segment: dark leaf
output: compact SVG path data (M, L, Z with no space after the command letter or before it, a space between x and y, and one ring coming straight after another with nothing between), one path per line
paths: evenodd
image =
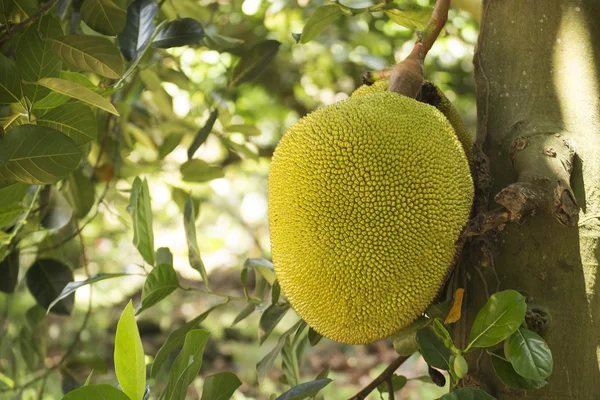
M444 342L430 325L418 330L416 336L416 340L420 351L423 357L428 364L434 367L445 370L449 370L450 362L450 358L452 354L451 350L447 348Z
M462 388L460 389L455 389L441 397L439 400L495 400L495 398L483 391L479 389L473 388Z
M282 305L272 304L264 311L260 319L259 326L259 344L262 344L268 337L272 332L276 326L281 320L290 307L288 304Z
M172 132L165 137L163 141L158 150L158 157L162 160L169 154L179 145L182 140L184 135L179 132Z
M155 30L154 19L159 9L158 4L153 0L137 0L132 2L127 9L126 22L125 27L118 36L118 41L121 51L126 59L130 61L137 58L140 50L144 48L146 43L150 40Z
M204 30L201 24L192 18L181 18L168 22L156 37L152 43L152 47L159 48L167 48L176 47L194 44L198 42L204 38Z
M230 399L234 392L240 387L242 383L236 375L230 372L221 372L216 374L206 377L203 388L201 400L226 400Z
M89 27L98 32L108 36L115 36L121 32L124 28L126 23L126 12L115 4L112 0L84 0L80 10L82 19Z
M416 332L420 329L430 320L423 317L421 317L409 325L401 329L392 335L391 338L394 348L398 354L408 356L418 351L418 345L416 339Z
M275 40L265 40L252 47L239 61L234 70L232 79L228 88L232 88L241 84L252 80L259 76L276 55L279 49L281 43Z
M20 83L20 76L14 63L0 52L0 104L13 103L20 102L23 95Z
M160 264L154 267L146 279L143 289L141 303L136 313L137 316L143 311L149 308L163 299L173 292L179 285L178 277L172 265L170 264Z
M504 353L502 349L500 349L490 354L491 356L492 365L499 379L508 387L517 390L533 390L538 389L544 386L548 383L546 380L533 380L525 378L516 372L511 363L504 358Z
M553 369L553 358L550 350L544 339L535 333L525 328L521 327L510 336L504 343L504 353L518 374L528 379L536 381L540 381L550 376Z
M323 336L316 332L313 328L309 328L308 335L308 339L311 346L315 346L319 343Z
M258 379L259 383L263 381L267 373L271 368L277 357L281 351L285 343L286 338L293 333L299 329L303 328L306 324L302 319L293 326L282 334L279 338L277 344L256 366Z
M15 249L6 256L4 260L0 261L0 291L6 293L13 293L16 287L18 282L19 266L19 250Z
M199 147L205 142L213 127L217 119L219 113L217 108L214 108L211 112L207 121L203 127L198 131L194 139L187 152L188 156L188 160L192 159L194 154Z
M438 370L429 365L428 366L428 374L430 379L432 383L439 387L444 387L446 384L446 379L444 375Z
M392 388L394 392L400 390L405 386L408 381L408 380L405 376L394 374L392 377ZM389 391L389 386L387 382L383 382L383 383L376 387L380 394L381 393L388 393Z
M232 323L232 327L236 325L238 323L246 318L254 312L257 306L251 303L248 303L236 317Z
M343 14L341 8L336 5L325 5L317 8L310 17L303 29L300 39L300 43L304 44L309 42L315 37L328 25L338 17Z
M96 118L92 110L87 105L76 102L62 105L51 109L35 121L39 125L46 126L60 131L73 139L79 146L90 142L96 140L97 136L97 123Z
M333 380L326 378L304 383L294 387L287 391L277 398L277 400L301 400L310 397L314 396L322 389L329 384Z
M28 270L26 274L27 287L40 306L46 309L49 309L54 300L59 296L68 283L73 282L73 274L70 268L64 264L54 259L38 259ZM50 311L63 315L69 315L72 311L74 300L74 294L70 294L56 303Z

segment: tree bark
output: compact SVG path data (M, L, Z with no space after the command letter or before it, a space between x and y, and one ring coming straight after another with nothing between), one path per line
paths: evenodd
M467 288L467 310L455 328L456 340L465 345L476 313L493 292L514 288L526 296L528 303L528 325L542 334L553 352L554 370L546 387L535 391L519 392L508 389L496 379L487 354L470 360L473 377L499 399L600 399L600 283L598 266L600 253L600 1L593 0L484 0L482 8L480 39L474 60L477 86L478 126L476 145L477 183L476 214L505 205L519 223L510 223L503 229L470 242L464 252L464 282ZM507 187L517 194L510 199L526 196L532 206L520 215L495 196ZM537 201L528 189L532 187L546 200Z

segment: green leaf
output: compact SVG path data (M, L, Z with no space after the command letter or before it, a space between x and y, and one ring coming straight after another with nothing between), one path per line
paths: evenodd
M205 36L203 40L203 44L210 49L220 52L230 49L234 48L244 43L244 41L236 38L224 36L219 34L212 27L208 27L210 28L205 29Z
M312 328L309 328L308 335L307 335L309 343L314 347L315 346L319 343L323 336L317 332Z
M504 343L504 350L506 357L510 362L518 374L528 379L536 381L543 380L551 375L553 368L553 358L550 350L544 339L535 333L525 328L521 327L510 336Z
M305 325L298 329L293 337L289 336L287 337L281 352L282 360L282 367L288 385L295 386L300 383L300 369L304 352L308 338L304 331Z
M156 251L156 255L155 259L156 265L165 264L169 264L173 265L173 256L169 248L167 247L161 247Z
M48 95L50 91L39 86L36 82L43 78L52 77L59 77L61 68L61 61L55 57L48 39L55 37L62 36L63 32L59 23L53 18L49 16L45 16L37 22L30 25L19 39L15 51L16 67L19 72L21 79L29 84L23 86L24 93L32 103Z
M154 237L152 223L152 217L151 200L147 180L142 181L139 177L136 177L133 183L130 198L130 210L132 218L134 233L133 243L146 262L151 265L154 265L154 257L155 253L154 246Z
M0 292L8 293L9 294L13 293L16 287L18 282L19 266L19 250L15 249L6 256L0 263Z
M254 269L262 275L269 284L272 285L276 279L276 277L273 264L268 260L260 258L249 258L244 262L243 269Z
M225 132L238 132L243 134L247 136L257 136L261 135L261 131L255 126L251 125L239 124L233 124L226 127L225 128Z
M401 329L392 335L391 338L394 348L398 354L407 356L412 354L419 350L416 338L417 331L423 327L430 320L424 317L420 317L409 325Z
M81 17L86 24L95 31L108 36L115 36L124 29L126 22L126 12L120 8L111 0L85 0L81 6Z
M205 124L197 133L194 139L187 152L188 160L192 159L194 154L201 145L205 142L213 127L217 119L219 113L218 108L214 108L211 112L208 119Z
M197 183L201 183L224 177L224 173L221 167L213 166L202 160L198 159L191 159L181 165L180 170L183 181Z
M188 248L188 258L191 267L200 273L203 281L208 290L210 290L210 286L206 269L202 261L197 241L196 232L194 211L191 197L186 200L184 208L184 225Z
M422 30L425 28L431 16L433 9L428 7L422 7L421 9L415 10L386 9L384 11L392 21L399 25L409 29Z
M233 327L234 326L238 323L246 318L254 312L256 308L256 304L248 303L236 317L233 322L231 326Z
M276 400L301 400L310 397L315 396L318 392L329 384L333 380L326 378L300 384L292 388L281 395Z
M99 36L79 35L71 35L50 39L53 53L68 66L74 69L78 69L89 72L93 72L104 77L115 79L121 78L123 73L123 61L119 52L115 45L107 39Z
M0 104L20 102L23 96L20 81L20 76L14 63L0 52Z
M274 304L278 302L280 296L281 290L281 288L279 282L276 280L275 280L272 287L271 298L271 302Z
M111 102L105 98L89 89L77 83L60 78L43 78L38 81L38 84L51 90L57 93L71 97L93 106L101 109L117 116L119 116L118 112Z
M206 377L203 388L201 400L226 400L230 399L234 392L240 387L242 383L236 375L230 372L221 372L216 374Z
M130 4L127 10L125 26L123 30L118 36L118 42L121 50L124 56L127 60L132 60L138 57L140 50L144 48L151 38L155 30L154 19L159 9L158 4L153 0L136 0Z
M152 47L159 48L168 48L177 47L194 44L198 42L204 38L204 30L201 24L192 18L181 18L168 22L155 38L152 44Z
M0 188L0 207L2 207L14 203L22 201L30 186L29 184L21 183L14 183L7 186Z
M233 76L229 86L230 89L241 84L252 80L258 77L275 57L279 49L281 43L275 40L265 40L255 45L240 59L233 72Z
M73 211L70 205L61 192L55 187L47 187L42 192L40 196L40 206L42 210L40 217L41 226L47 229L54 230L60 229L67 225L71 220L73 213Z
M46 309L49 309L51 304L53 305L52 312L62 315L69 315L72 311L74 300L74 294L62 297L60 301L55 304L52 301L57 298L69 282L73 282L73 274L70 268L66 265L54 259L37 259L28 270L25 277L28 289L36 300L37 304Z
M130 275L126 273L99 273L87 279L82 281L70 282L66 284L58 296L55 297L52 302L48 305L47 310L49 311L60 301L72 295L79 288L99 281L126 276Z
M115 371L118 381L123 391L132 400L141 400L144 396L146 384L146 372L144 352L137 325L131 300L130 300L124 310L118 322L116 331L114 357Z
M289 304L279 305L275 304L271 304L263 313L260 319L259 324L259 345L261 345L268 337L290 308Z
M399 375L394 374L392 377L392 387L394 392L400 390L405 386L408 381L408 380L405 376ZM388 393L389 390L387 382L384 382L377 386L377 390L381 393Z
M202 364L202 356L210 334L207 330L193 330L187 333L181 350L172 365L169 374L167 385L163 393L164 398L168 400L184 400L186 397L187 388L194 380L198 374Z
M154 267L146 279L142 293L141 303L136 313L137 316L143 311L149 308L165 298L175 290L179 285L178 277L172 265L170 264L160 264Z
M64 193L67 199L73 208L75 218L82 218L87 215L94 204L95 200L95 190L93 181L91 179L84 175L82 169L77 169L71 174L66 182Z
M302 31L300 43L304 44L307 43L316 37L325 27L331 23L338 17L343 14L341 8L336 5L325 5L317 8L308 20Z
M256 366L258 379L259 383L263 381L267 373L271 368L277 357L281 351L285 343L286 338L291 334L307 325L303 320L300 320L289 329L280 336L276 345Z
M62 132L73 139L79 145L83 145L97 139L97 123L95 115L89 107L80 103L75 102L73 103L65 104L50 110L36 120L37 125L46 126Z
M160 160L164 159L167 155L171 153L181 142L184 136L181 132L172 132L167 135L164 139L158 150L158 156Z
M455 389L441 397L439 400L495 400L495 398L483 391L479 389L473 388L462 388L460 389Z
M81 387L70 392L65 395L61 400L132 400L127 395L113 386L106 384L99 384L95 385L90 385Z
M502 349L498 349L497 351L490 353L491 357L492 365L497 376L507 387L517 390L533 390L538 389L544 386L548 383L546 380L533 380L525 378L516 372L511 363L504 359L504 353Z
M16 217L20 215L23 210L23 207L17 203L13 203L5 206L0 207L0 228L4 227L13 221Z
M48 109L57 107L71 100L71 97L61 94L54 92L50 92L47 96L35 102L33 106L34 109ZM74 82L79 84L89 89L94 90L96 89L96 85L91 82L85 75L75 72L67 71L63 70L60 74L60 78Z
M478 313L474 321L470 332L469 341L466 351L473 347L477 348L493 346L505 339L515 332L524 320L526 309L526 305L525 298L515 290L507 290L493 294L482 309Z
M438 369L449 370L450 366L450 358L452 354L451 350L446 347L442 338L440 338L432 327L429 325L418 330L416 334L416 341L419 346L420 351L427 364Z
M9 155L9 164L0 167L0 180L13 180L33 184L46 184L55 183L75 169L79 164L81 157L81 153L76 143L71 139L55 129L28 124L24 124L13 128L5 134L3 144Z
M222 306L227 303L221 303L209 309L196 317L181 327L171 332L162 346L157 353L151 367L151 377L155 379L161 367L175 349L183 344L186 334L191 330L197 328L200 323L204 321L211 312L217 308Z

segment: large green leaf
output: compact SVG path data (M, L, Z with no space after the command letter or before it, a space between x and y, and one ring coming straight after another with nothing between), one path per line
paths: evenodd
M536 381L543 380L551 375L553 368L553 358L550 350L544 339L535 333L525 328L521 327L510 336L504 343L504 350L506 357L510 362L518 374L528 379Z
M98 32L108 36L115 36L121 32L124 28L126 23L126 12L115 4L112 0L85 0L81 6L81 16L83 20L89 27Z
M154 258L155 254L154 243L154 236L152 222L151 200L147 180L142 181L138 176L134 180L130 197L130 210L132 218L134 233L133 243L146 262L151 265L154 265Z
M338 17L343 14L341 8L336 5L325 5L317 8L308 20L302 31L300 42L304 44L309 42L321 32L325 27L331 23Z
M186 200L184 208L184 225L188 248L188 257L190 266L200 273L204 283L210 291L210 286L206 269L202 261L197 241L194 210L191 197Z
M9 103L20 102L23 95L20 83L20 76L14 63L0 52L0 103Z
M399 25L410 29L423 30L430 19L433 9L429 7L420 7L417 9L413 9L403 10L395 8L389 8L384 11L392 21Z
M326 378L304 383L303 383L292 388L287 391L278 397L277 400L300 400L304 399L308 397L313 397L323 388L329 384L333 380Z
M15 127L5 134L3 143L9 154L9 164L0 167L0 180L13 180L33 184L48 184L55 183L75 169L78 165L82 156L79 148L74 141L55 129L28 124Z
M398 354L408 356L418 351L418 345L416 339L416 332L423 327L429 320L424 317L420 317L409 325L401 329L392 335L391 338L394 348Z
M64 287L60 293L48 306L48 311L56 305L60 301L75 293L75 291L81 287L100 281L120 277L127 276L130 274L122 273L99 273L83 281L70 282Z
M451 350L446 347L443 340L435 331L431 325L428 325L418 330L416 334L416 340L419 346L419 350L427 363L429 365L439 369L449 370L450 366L450 358L452 354Z
M125 29L118 35L118 42L121 50L124 56L127 60L132 60L138 57L138 53L151 38L155 30L154 19L159 9L158 4L153 0L136 0L130 4L127 10Z
M44 78L38 81L38 84L52 90L54 92L71 97L93 106L101 109L119 117L119 113L109 100L89 89L77 83L60 78Z
M259 324L259 344L261 345L268 337L273 331L276 326L281 320L285 314L290 308L289 304L279 305L275 304L271 304L263 313L260 319Z
M73 282L73 274L70 268L61 262L53 259L38 259L28 270L25 277L28 289L41 307L48 309L53 300L57 298L69 282ZM69 315L72 310L75 296L71 294L64 297L57 303L53 307L52 312L63 315Z
M144 351L135 318L132 302L130 300L122 314L118 322L116 331L114 357L115 367L115 373L124 393L128 395L131 400L142 400L144 394L146 383L146 372Z
M507 338L515 332L524 320L527 307L524 296L514 290L507 290L493 294L484 306L478 313L473 323L469 337L469 344L466 349L467 351L472 348L490 347L502 341Z
M495 400L494 397L479 389L475 388L468 387L468 388L455 389L441 397L439 400Z
M19 266L19 250L15 249L6 256L4 260L0 261L0 292L9 293L13 293L16 287L18 282Z
M245 260L242 269L253 269L257 271L269 284L269 285L273 285L276 279L276 276L274 271L274 267L272 262L266 259L260 258L249 258Z
M106 384L99 384L95 385L89 385L81 387L70 392L65 395L61 400L132 400L127 395L113 386Z
M164 399L169 400L184 400L186 397L187 388L195 379L201 367L203 353L210 334L208 331L199 329L192 330L186 334L183 346L170 369L167 385L163 393Z
M30 25L20 38L15 49L15 54L16 66L22 80L29 83L23 86L24 93L32 103L48 95L50 91L36 84L40 79L48 77L59 77L61 68L61 61L55 57L48 39L64 35L60 25L55 19L50 16L45 16L37 22Z
M168 48L177 47L194 44L203 39L205 35L202 25L197 21L191 18L181 18L168 22L158 34L152 43L152 47L159 48Z
M123 61L119 52L115 45L107 39L99 36L79 35L70 35L51 39L52 48L56 56L71 68L92 72L105 77L115 79L122 77L123 71Z
M35 102L33 106L34 109L49 109L57 107L71 100L73 98L56 92L50 92L47 96ZM96 89L96 85L91 82L87 76L76 72L62 70L60 73L60 78L74 82L92 90Z
M242 383L236 375L230 372L221 372L216 374L206 377L203 388L201 400L226 400L230 399L234 392L240 387Z
M265 40L255 45L240 59L233 72L233 77L228 87L232 88L241 84L252 80L259 76L276 55L280 47L281 43L275 40Z
M16 217L20 215L24 208L18 203L14 203L4 206L0 207L0 228L4 227L13 221Z
M211 112L208 119L205 124L197 133L194 139L187 152L188 160L192 159L194 154L199 147L205 142L213 127L218 117L218 108L214 108Z
M212 166L203 160L197 159L191 159L181 165L180 170L183 181L195 183L201 183L224 177L224 172L222 168L217 166Z
M544 386L548 383L546 380L533 380L525 378L516 372L511 363L504 358L504 353L502 349L499 349L494 352L490 353L491 357L492 365L499 379L508 387L517 390L533 390L538 389Z
M172 264L160 264L154 267L146 279L143 289L140 307L135 313L138 314L154 305L166 297L179 287L179 283L178 278Z
M155 379L161 367L175 349L183 344L186 335L190 331L198 327L201 322L205 320L212 311L227 303L221 303L209 309L188 322L181 327L171 332L162 346L157 353L151 367L151 377Z
M96 118L92 110L87 106L81 103L73 102L74 103L64 104L58 107L51 109L36 120L37 125L47 126L53 128L62 132L73 139L79 145L83 145L97 139L97 123Z

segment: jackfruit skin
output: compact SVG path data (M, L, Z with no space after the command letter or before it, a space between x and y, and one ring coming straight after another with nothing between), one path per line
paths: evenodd
M421 100L422 101L433 105L444 114L454 129L455 133L462 145L472 170L473 170L474 145L472 136L465 125L456 109L441 90L436 85L426 80L422 86L422 91L421 95L426 98ZM371 94L388 90L389 79L382 79L375 82L371 85L362 85L353 92L351 97L360 96L366 94ZM433 92L438 97L433 99Z
M386 337L412 322L427 309L443 284L456 252L456 240L469 217L473 196L473 184L464 152L449 122L436 108L395 93L383 91L353 97L310 113L288 129L274 152L268 179L269 222L271 234L271 248L276 275L283 293L296 311L315 331L332 340L350 344L370 343Z

